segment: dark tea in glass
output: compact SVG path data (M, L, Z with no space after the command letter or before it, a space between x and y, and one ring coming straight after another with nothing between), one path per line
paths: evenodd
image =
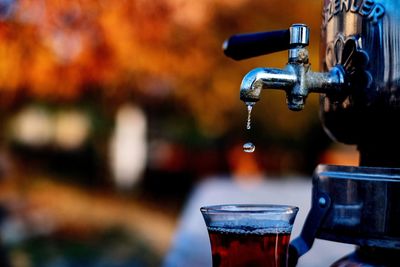
M203 207L201 210L206 223L211 244L212 257L213 267L257 266L258 267L287 267L288 247L293 223L298 210L297 207L278 205L222 205L216 206Z

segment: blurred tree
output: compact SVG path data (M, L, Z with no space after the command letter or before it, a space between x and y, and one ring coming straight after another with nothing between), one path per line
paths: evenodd
M192 1L188 0L128 1L96 0L21 0L8 2L1 8L0 29L0 107L7 108L27 99L32 99L58 103L74 102L87 96L98 95L99 103L113 112L117 105L130 99L151 109L159 105L178 106L172 110L174 117L194 118L200 136L208 138L217 138L244 128L245 108L238 98L238 89L243 75L253 68L262 66L281 67L286 63L288 55L284 52L239 62L235 62L223 56L221 45L224 39L235 33L261 31L288 28L292 23L301 22L308 24L311 28L310 58L314 69L318 69L318 43L321 2L310 0L303 1L287 0L283 1L273 0L212 0ZM302 113L294 113L287 110L284 95L280 93L263 92L264 96L254 111L255 122L264 126L259 135L269 141L292 143L301 141L308 129L319 123L317 119L318 100L316 96L310 97L309 104ZM188 131L183 138L191 138L194 131Z
M280 1L229 1L225 0L209 1L162 0L158 1L116 1L107 0L71 1L67 0L47 1L20 0L12 3L13 7L7 17L0 22L0 86L2 93L13 95L21 91L36 98L59 99L74 99L84 94L93 84L102 89L98 92L106 96L126 97L126 91L142 91L148 96L173 94L183 106L188 106L200 123L217 132L225 129L230 120L229 115L239 104L237 100L237 88L243 73L257 65L264 65L260 59L239 63L233 62L223 56L220 49L223 39L237 32L259 31L287 27L295 21L307 22L315 32L319 22L318 14L320 6L313 1L305 3L292 0L286 1L291 10L280 8ZM279 62L284 62L285 58L281 55L271 56L268 65L275 65ZM312 49L312 58L316 60L315 53L316 49ZM304 13L315 14L312 19Z

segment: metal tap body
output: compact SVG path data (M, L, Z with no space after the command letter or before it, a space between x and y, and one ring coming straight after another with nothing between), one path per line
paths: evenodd
M280 89L286 92L288 108L294 111L298 111L303 109L305 104L306 99L309 93L313 92L317 93L338 92L342 88L345 83L343 70L338 66L332 69L328 72L314 72L310 70L309 64L295 62L293 63L288 63L284 69L266 68L257 68L249 72L243 79L240 88L240 99L247 103L254 103L260 100L260 96L262 89Z
M262 89L276 89L285 90L287 97L287 102L289 109L296 111L303 110L306 99L309 93L314 92L320 93L337 92L341 90L345 83L345 78L344 71L340 66L336 66L327 72L313 72L310 68L307 46L309 42L309 30L307 26L303 24L293 24L289 30L289 44L288 63L284 69L266 68L257 68L249 72L243 79L240 88L240 99L247 103L254 103L259 100Z

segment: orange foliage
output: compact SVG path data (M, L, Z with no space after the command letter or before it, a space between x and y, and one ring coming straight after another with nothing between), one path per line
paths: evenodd
M15 7L10 15L0 23L0 92L23 93L34 98L45 99L76 99L82 96L89 85L100 89L99 93L109 96L135 90L150 95L152 90L159 90L158 86L150 85L149 80L159 81L178 102L185 105L204 127L220 131L226 128L233 109L242 104L237 99L237 89L244 73L256 66L260 66L255 59L246 65L234 62L224 57L220 48L224 39L233 33L266 30L287 27L292 23L302 21L315 26L319 30L319 4L312 0L304 1L287 0L287 5L297 12L281 8L281 1L249 0L232 1L228 0L204 0L200 1L180 0L159 0L155 1L139 0L128 1L96 0L21 0L14 3ZM272 56L270 62L275 63L283 57ZM309 12L315 13L315 19L307 21ZM289 11L291 16L282 16Z

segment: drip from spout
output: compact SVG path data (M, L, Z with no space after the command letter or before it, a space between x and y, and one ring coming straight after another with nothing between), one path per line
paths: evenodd
M249 130L251 129L251 114L253 106L256 103L250 102L246 102L248 114L247 119L246 129Z

